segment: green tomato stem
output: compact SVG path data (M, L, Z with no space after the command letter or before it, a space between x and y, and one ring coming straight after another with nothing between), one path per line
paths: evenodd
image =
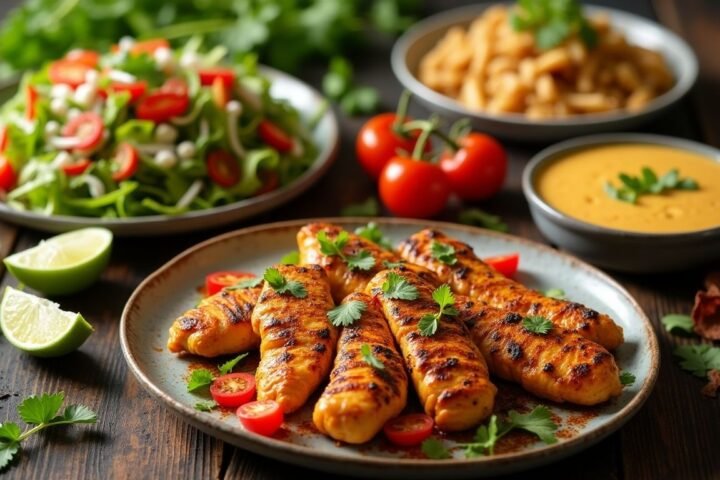
M433 118L428 121L420 121L422 126L420 127L422 131L418 138L412 153L412 157L414 160L418 160L422 161L425 147L430 136L437 127L438 122L437 118ZM404 126L408 127L407 126L411 123L415 122L410 122Z
M407 136L407 131L403 128L407 114L410 99L412 95L409 90L403 90L403 91L398 101L398 106L397 106L395 122L393 124L392 128L395 133L402 136Z

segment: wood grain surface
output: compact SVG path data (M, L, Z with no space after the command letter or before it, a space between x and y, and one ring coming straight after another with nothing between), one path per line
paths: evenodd
M374 193L374 186L354 161L354 135L364 119L341 116L342 142L339 158L326 177L296 202L247 222L176 237L140 239L116 239L111 263L98 283L83 293L62 300L63 308L81 311L97 330L80 350L61 359L40 360L24 355L0 337L0 421L16 418L15 407L23 397L36 393L64 391L69 402L86 404L98 412L99 422L95 426L51 429L28 440L18 461L0 476L27 480L116 478L151 479L188 478L269 480L279 478L339 478L285 464L235 448L202 433L167 412L140 387L125 365L118 342L119 317L127 298L143 278L182 250L211 236L243 226L287 219L338 215L341 206L363 200ZM709 264L698 270L663 275L613 275L637 300L654 323L661 344L662 364L657 386L644 408L621 430L595 446L572 457L543 468L504 478L607 479L720 479L720 402L699 395L703 382L680 369L672 355L673 346L686 340L666 334L658 319L668 313L689 313L695 289L701 286L704 273L720 266ZM709 0L599 1L593 2L618 7L659 20L686 38L699 56L702 76L690 98L662 119L643 130L698 139L720 148L720 55L720 2ZM511 172L504 192L480 207L504 217L512 233L535 240L544 241L533 224L520 187L521 172L529 157L543 146L508 144ZM401 89L389 69L389 42L378 42L370 53L356 60L357 81L379 87L384 104L391 110ZM0 223L0 255L34 246L46 235ZM470 1L426 1L426 15ZM318 86L323 67L312 67L299 76ZM2 286L17 283L2 270ZM4 0L0 4L0 16L9 4ZM445 215L445 220L454 220L452 210Z

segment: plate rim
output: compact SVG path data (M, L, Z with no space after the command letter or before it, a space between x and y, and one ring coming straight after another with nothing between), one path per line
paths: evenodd
M298 458L361 468L382 468L398 471L410 469L430 469L429 473L477 467L502 468L521 460L530 468L576 452L595 443L621 427L638 412L651 394L659 374L660 362L659 344L650 320L634 298L625 288L607 274L575 257L538 242L518 236L486 230L476 227L441 221L431 221L403 218L363 217L322 217L281 221L250 226L212 237L188 248L171 259L146 277L136 288L128 299L122 311L119 328L121 349L126 363L138 381L149 394L161 400L164 407L215 438L221 435L199 428L199 424L220 432L224 438L232 437L236 446L264 455L266 450L280 453L289 463ZM494 237L521 243L553 255L559 256L568 262L607 283L625 299L641 320L649 346L650 359L648 376L635 396L604 425L568 440L527 452L514 452L492 456L467 459L435 460L431 459L405 459L390 457L368 457L353 458L265 437L249 434L220 420L206 416L166 394L147 377L133 356L127 333L127 327L133 306L144 289L177 264L211 245L255 233L296 228L311 222L329 222L339 224L367 223L372 221L378 224L417 225L427 228L462 230L470 234Z

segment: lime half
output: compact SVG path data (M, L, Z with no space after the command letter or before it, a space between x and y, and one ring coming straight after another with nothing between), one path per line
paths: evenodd
M40 357L53 357L67 354L79 348L93 331L92 326L78 313L74 313L61 310L58 304L15 289L7 286L0 305L0 326L7 340L18 348L32 355Z
M109 230L102 228L86 228L58 235L42 242L34 247L7 257L4 260L6 267L19 281L32 288L49 295L64 295L74 293L87 287L98 279L109 260L113 236Z

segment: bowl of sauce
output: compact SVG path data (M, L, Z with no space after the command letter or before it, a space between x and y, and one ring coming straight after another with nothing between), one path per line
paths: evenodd
M641 273L684 269L720 257L720 151L709 146L679 138L642 134L610 134L577 138L554 145L538 153L525 168L522 185L534 220L543 235L553 243L595 264L616 270Z

